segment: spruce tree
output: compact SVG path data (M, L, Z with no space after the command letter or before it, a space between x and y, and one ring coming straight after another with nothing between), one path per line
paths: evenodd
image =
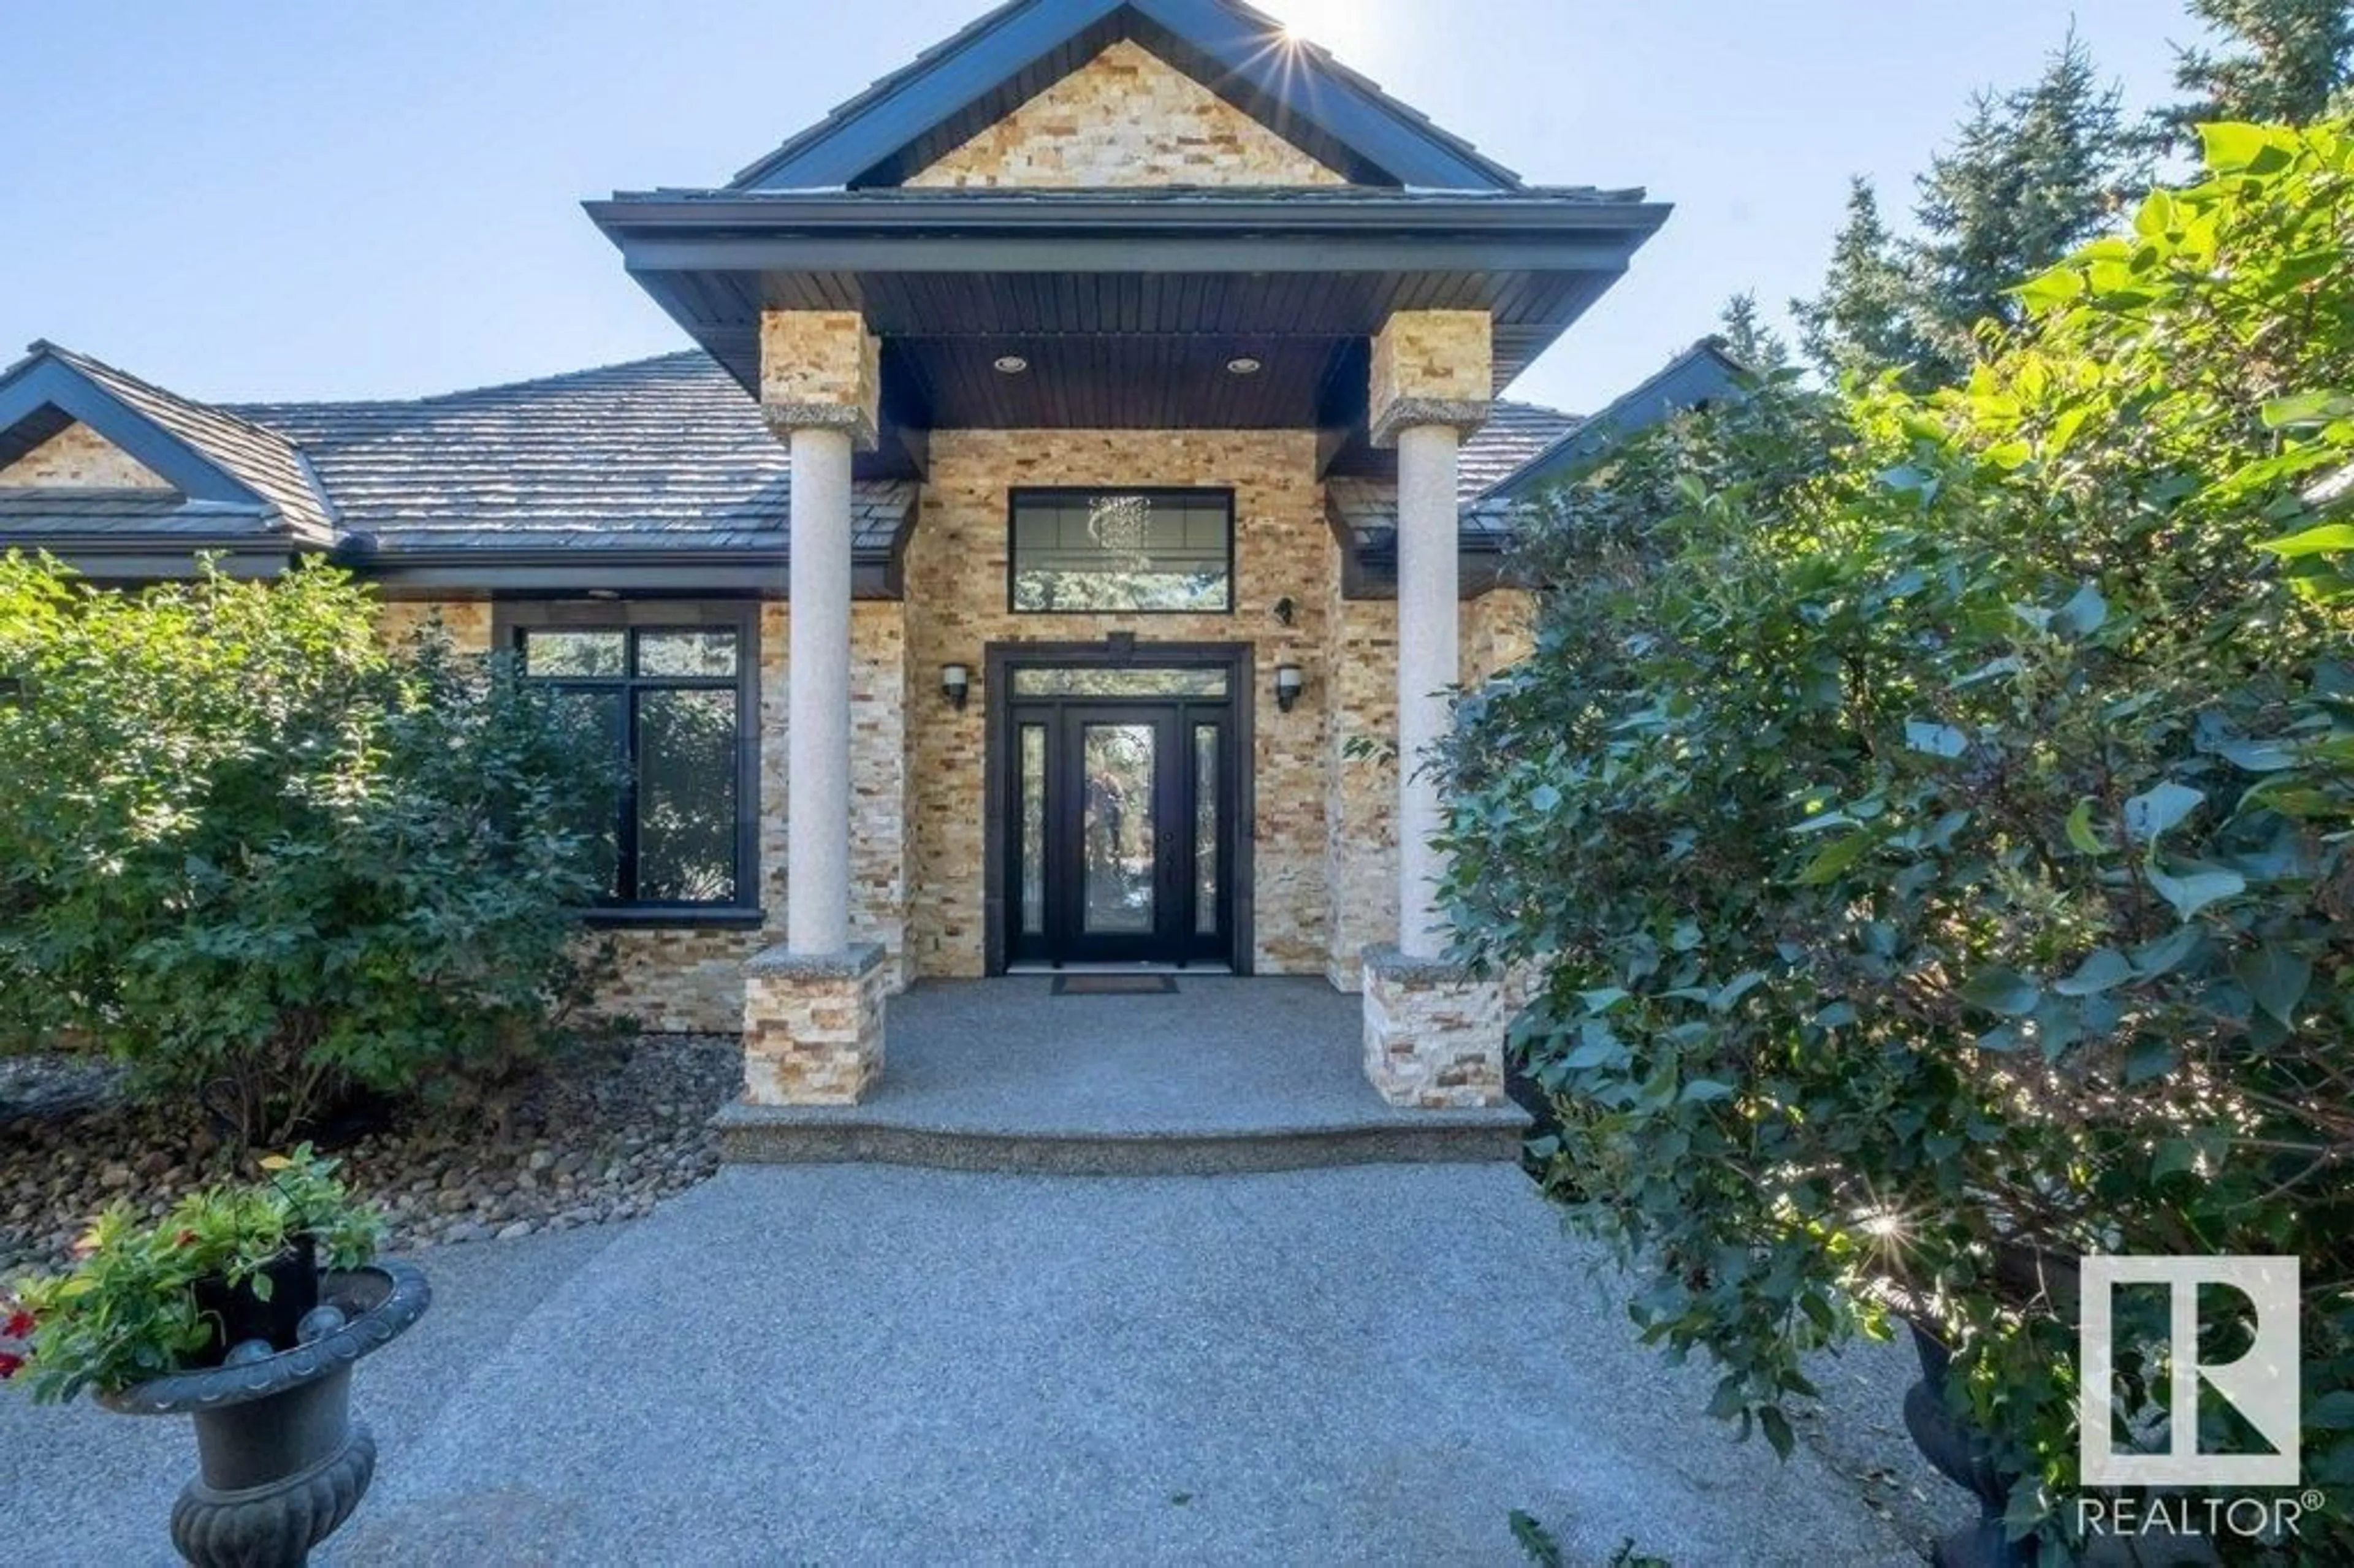
M2190 10L2221 46L2216 49L2189 48L2177 50L2176 85L2191 99L2158 112L2161 135L2183 145L2192 144L2191 126L2216 120L2305 123L2350 107L2349 87L2354 87L2354 0L2190 0Z
M2005 94L1980 94L1951 148L1936 156L1921 180L1915 215L1923 237L1908 249L1914 323L1927 344L1930 379L1958 379L1973 358L1972 334L1981 322L2010 323L2019 313L2007 291L2100 232L2147 166L2125 122L2121 90L2100 84L2090 53L2072 31L2034 85Z
M1790 351L1782 334L1761 318L1755 291L1743 291L1733 296L1721 312L1719 337L1726 352L1748 369L1763 376L1783 368L1790 363Z
M1790 302L1804 351L1826 379L1837 380L1852 373L1871 377L1890 367L1912 366L1923 348L1912 324L1912 289L1895 241L1882 218L1875 189L1868 178L1854 175L1850 183L1845 219L1836 239L1823 290L1813 299Z

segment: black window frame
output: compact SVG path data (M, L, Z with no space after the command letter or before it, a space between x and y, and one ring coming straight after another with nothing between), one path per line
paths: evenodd
M627 926L759 926L765 919L759 846L760 795L760 607L758 601L625 600L499 601L493 608L493 645L514 657L520 674L557 688L622 692L623 742L628 776L616 812L620 886L633 887L637 834L637 693L642 690L722 690L732 686L737 694L736 855L735 898L721 904L615 898L584 908L583 916L599 924ZM636 652L640 633L727 630L737 634L737 667L734 677L638 676ZM613 631L626 636L622 673L607 677L530 675L525 651L527 636L534 631Z
M1233 486L1015 486L1008 491L1006 512L1006 560L1005 603L1009 614L1031 616L1161 617L1235 615L1238 602L1238 566L1236 496ZM1152 500L1179 500L1195 503L1214 500L1222 504L1225 518L1225 603L1214 608L1143 609L1140 608L1027 608L1018 602L1020 563L1017 548L1016 521L1024 502L1064 502L1132 495Z

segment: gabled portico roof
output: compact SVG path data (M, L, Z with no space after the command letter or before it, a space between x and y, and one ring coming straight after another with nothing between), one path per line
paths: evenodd
M1467 190L1517 188L1520 177L1345 67L1322 48L1290 36L1277 20L1233 0L1011 0L886 77L736 175L729 189L774 191L893 185L1121 39L1136 42L1283 137L1360 185Z

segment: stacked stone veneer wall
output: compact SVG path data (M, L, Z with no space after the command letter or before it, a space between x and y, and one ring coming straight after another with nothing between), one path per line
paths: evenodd
M745 966L742 979L745 1029L746 1099L756 1105L854 1105L860 1101L884 1070L885 1003L892 987L888 966L878 946L856 943L844 954L800 959L773 949Z
M1326 868L1332 919L1325 972L1336 988L1360 990L1363 951L1369 944L1395 941L1397 923L1396 761L1394 756L1351 758L1353 736L1394 748L1396 739L1396 606L1394 600L1342 600L1336 581L1329 589L1327 622L1333 639L1328 662L1334 673L1326 754L1327 842ZM1530 596L1509 588L1464 601L1460 622L1461 680L1468 687L1525 658L1532 646Z
M760 799L757 902L766 916L760 927L625 927L599 928L596 938L611 949L611 977L597 997L598 1005L656 1032L736 1033L744 1018L746 961L785 938L788 606L771 601L760 609L758 684ZM907 981L908 839L903 794L907 769L906 748L907 639L901 604L866 601L854 607L852 682L853 921L855 936L885 948L884 983L895 991ZM394 638L438 618L461 650L482 652L492 645L492 606L481 601L394 601L385 605L379 625Z
M1316 438L1312 431L935 431L920 524L907 551L906 573L914 702L919 715L909 724L915 972L935 976L978 976L984 969L985 713L1002 695L986 691L985 652L993 641L1101 642L1119 631L1134 633L1141 654L1152 641L1247 642L1256 646L1257 732L1249 740L1256 783L1254 966L1262 973L1322 973L1330 942L1324 779L1327 588L1339 568L1314 471ZM1237 523L1235 612L1206 615L1014 614L1008 609L1009 491L1026 486L1232 488ZM975 689L961 714L937 701L935 672L950 662L971 667ZM1307 692L1290 715L1280 714L1271 695L1272 670L1286 661L1303 667ZM1282 625L1273 607L1285 598L1294 601L1293 625Z
M909 186L1004 186L1067 187L1180 185L1327 185L1347 183L1341 175L1134 42L1122 40L907 181Z
M174 486L89 425L77 422L64 428L0 471L0 487L95 489L99 490L171 490Z
M1447 965L1402 959L1393 948L1374 947L1365 954L1363 1039L1364 1070L1375 1087L1392 1106L1424 1109L1500 1106L1505 1097L1503 1041L1519 1004L1518 987L1490 980L1479 980Z

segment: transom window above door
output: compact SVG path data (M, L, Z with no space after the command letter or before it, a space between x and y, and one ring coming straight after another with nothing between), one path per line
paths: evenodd
M1129 490L1020 489L1011 493L1009 609L1019 613L1231 613L1234 602L1234 497L1230 490Z

